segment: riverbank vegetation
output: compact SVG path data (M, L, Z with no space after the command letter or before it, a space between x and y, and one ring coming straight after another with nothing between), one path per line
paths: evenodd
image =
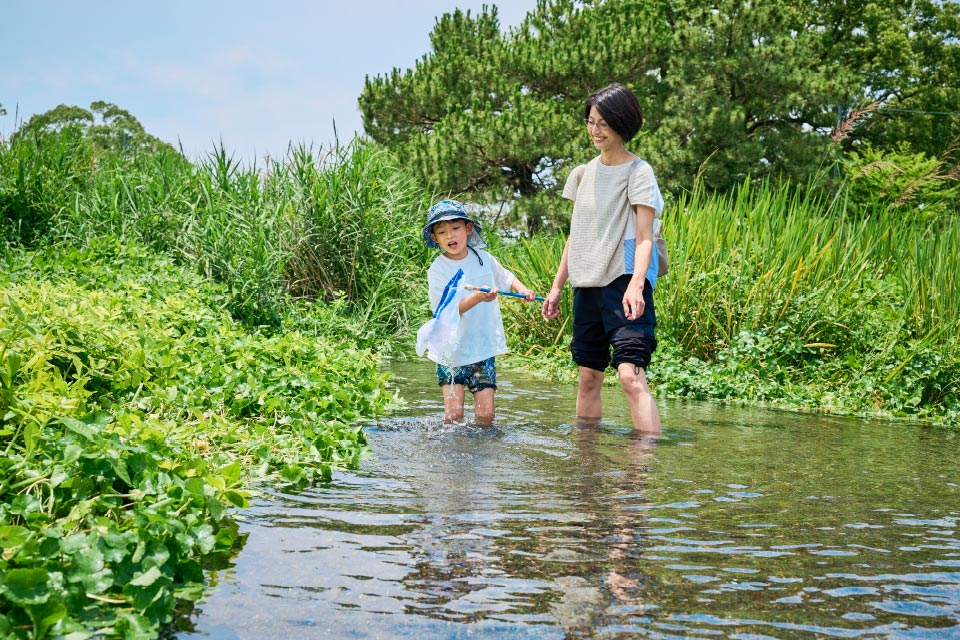
M30 252L6 251L0 303L0 440L5 452L0 464L0 540L3 546L0 627L2 637L98 637L153 638L159 625L168 622L177 600L193 600L201 594L204 558L230 551L239 542L230 511L246 506L252 483L267 480L298 484L328 479L334 466L354 466L367 449L357 419L381 412L386 399L376 357L348 341L293 326L271 334L245 329L224 310L231 300L228 291L192 270L141 247L93 239L89 248L53 246ZM310 327L325 327L331 318L313 314Z
M203 562L239 543L231 512L246 505L250 491L260 482L311 483L329 479L335 467L354 467L368 450L359 423L382 413L389 399L374 346L413 321L405 301L419 291L423 246L411 230L419 222L424 193L390 166L387 153L361 143L317 157L300 148L268 171L241 167L219 150L195 165L170 148L97 150L84 126L69 125L0 143L0 206L6 239L0 285L0 441L6 454L0 465L0 574L0 637L155 637L159 626L170 621L177 600L193 600L201 593Z
M657 284L658 339L657 364L647 372L657 395L760 404L810 411L917 419L956 427L960 411L960 286L954 274L960 264L955 247L960 240L960 225L953 221L931 227L913 224L898 217L850 217L845 210L844 191L830 197L803 196L785 184L743 183L726 196L709 196L698 190L671 203L665 217L672 262L670 273ZM572 382L576 373L566 365L568 326L543 324L535 311L505 304L509 335L519 343L520 361L540 371L546 353L556 378ZM547 290L562 251L562 236L509 243L496 249L529 286Z
M0 443L6 454L0 464L0 636L20 638L154 637L177 605L200 594L204 563L239 544L233 512L245 506L259 482L309 483L327 480L337 467L353 467L368 450L359 423L383 413L390 400L380 358L410 356L415 329L429 317L424 273L432 255L419 239L425 211L434 200L449 193L474 204L494 253L530 287L547 290L562 251L570 206L557 195L567 170L591 154L577 120L583 95L613 78L648 83L648 69L617 67L625 52L613 49L589 75L568 67L602 34L583 26L604 24L633 3L545 3L505 45L493 14L446 16L435 27L434 53L409 72L369 81L361 102L370 136L328 149L299 146L258 166L238 162L222 147L195 161L146 133L133 115L110 103L56 108L23 124L0 148ZM664 171L666 233L672 269L657 285L659 347L648 375L657 395L896 419L956 428L960 414L960 253L956 123L919 112L956 109L955 65L925 65L914 75L887 73L872 47L924 32L931 37L909 42L928 63L956 54L956 6L924 4L907 17L902 3L884 2L867 30L889 23L898 27L875 40L835 38L832 60L862 61L855 74L824 86L801 74L782 77L784 97L815 89L825 97L815 105L785 102L777 117L761 118L745 96L770 94L763 88L718 92L720 103L698 104L691 95L706 82L695 70L716 57L715 43L699 40L676 82L690 90L678 94L651 87L647 124L636 149ZM503 303L512 352L502 366L530 368L566 383L576 375L568 356L570 296L565 295L562 319L547 325L534 304ZM463 89L499 81L470 64L500 64L485 47L494 46L523 77L503 80L523 93L479 92L513 98L493 105L465 103ZM727 79L757 61L769 30L807 18L789 11L780 21L754 14L762 34L742 41L753 54L732 60ZM837 112L828 104L853 104L883 80L902 81L884 100ZM675 33L690 38L703 14L674 2ZM653 22L635 27L662 44L636 60L664 62L669 37ZM406 113L396 99L438 110L426 123L387 119ZM536 54L550 34L567 49L563 55ZM445 69L449 92L434 88L437 69ZM696 119L687 144L674 136ZM894 114L910 108L911 128ZM811 36L796 46L826 47Z

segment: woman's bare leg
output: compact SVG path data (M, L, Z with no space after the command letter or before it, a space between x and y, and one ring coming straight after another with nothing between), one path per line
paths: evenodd
M602 409L601 390L604 378L604 372L580 366L579 371L579 380L576 407L577 418L585 420L599 420L602 416Z
M628 363L621 363L618 368L621 386L627 399L630 409L634 429L646 433L657 434L661 432L660 416L655 400L649 388L644 369Z

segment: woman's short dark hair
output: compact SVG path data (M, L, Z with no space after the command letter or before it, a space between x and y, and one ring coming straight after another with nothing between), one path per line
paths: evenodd
M614 83L587 97L584 109L584 121L590 117L591 107L595 106L600 114L611 128L627 142L635 136L642 126L642 110L636 97L628 88L621 84Z

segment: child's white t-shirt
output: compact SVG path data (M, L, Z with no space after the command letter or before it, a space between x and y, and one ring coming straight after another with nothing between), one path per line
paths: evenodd
M428 356L431 360L449 367L458 367L476 363L504 353L508 351L498 299L491 302L481 302L461 316L455 340L439 353L429 352ZM432 311L439 304L445 287L461 268L464 272L456 297L451 304L458 305L465 296L474 293L463 289L462 285L487 286L502 290L510 290L515 276L503 267L495 258L485 251L470 249L466 258L455 261L440 254L428 269L429 294Z

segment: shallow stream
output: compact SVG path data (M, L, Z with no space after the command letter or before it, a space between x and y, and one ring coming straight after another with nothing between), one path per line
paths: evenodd
M246 543L228 567L211 574L212 588L175 635L178 639L401 638L960 638L960 433L915 426L695 403L659 401L664 433L655 441L633 436L619 388L604 389L605 419L598 428L573 426L575 389L502 370L494 428L443 425L441 399L427 362L401 362L390 365L406 408L365 428L374 453L356 472L335 473L333 483L296 492L268 491L241 517Z

